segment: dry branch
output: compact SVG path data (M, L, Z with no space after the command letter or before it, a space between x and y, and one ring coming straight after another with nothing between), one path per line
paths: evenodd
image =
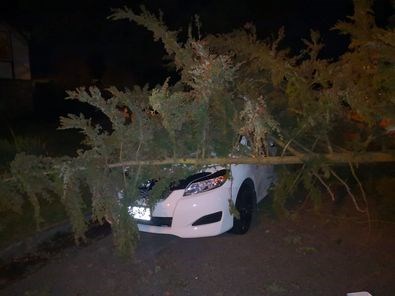
M314 159L320 158L328 163L335 164L364 163L372 163L395 162L395 156L394 154L379 152L366 152L361 154L345 153L319 154L304 154L300 156L268 156L256 158L251 157L223 158L207 158L203 159L191 158L169 158L161 160L146 160L126 161L117 163L109 164L109 168L140 165L165 165L178 164L201 165L210 165L214 164L218 165L241 164L269 164L273 165L288 164L301 164Z

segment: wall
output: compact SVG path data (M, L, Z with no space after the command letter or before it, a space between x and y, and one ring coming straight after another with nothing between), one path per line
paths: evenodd
M5 79L12 79L31 80L30 66L29 51L28 43L25 37L19 33L14 30L6 24L0 24L0 78Z

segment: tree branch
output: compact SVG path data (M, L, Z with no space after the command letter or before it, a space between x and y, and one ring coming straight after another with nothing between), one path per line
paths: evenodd
M126 166L145 165L165 165L178 164L201 165L210 165L247 164L277 165L284 164L302 164L307 161L317 158L321 158L328 163L337 164L360 163L372 163L391 162L395 162L395 155L389 153L377 152L367 152L362 154L344 153L320 154L302 154L299 156L269 156L253 158L252 157L222 158L207 158L203 159L191 158L168 158L160 160L150 160L128 161L117 163L113 163L108 165L109 168L113 168Z
M366 213L366 208L365 210L361 209L356 199L356 198L352 192L351 189L345 181L332 170L330 170L330 171L334 177L339 180L346 189L348 194L351 198L353 202L355 207L357 210L358 211L362 213Z

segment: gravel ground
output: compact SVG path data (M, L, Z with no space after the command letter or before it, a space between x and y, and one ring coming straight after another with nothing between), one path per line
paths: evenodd
M117 257L114 252L111 233L107 232L85 247L68 246L50 255L49 259L35 264L35 267L15 278L9 277L0 291L0 295L192 295L344 295L352 291L368 291L375 296L395 295L395 241L393 224L377 225L370 234L365 223L351 217L338 219L332 216L306 211L296 219L277 220L267 215L259 215L250 231L244 236L226 234L215 237L195 239L183 239L167 235L141 234L141 240L133 258L128 260Z

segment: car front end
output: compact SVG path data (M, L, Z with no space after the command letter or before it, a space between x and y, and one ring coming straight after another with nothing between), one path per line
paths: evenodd
M223 169L197 174L175 187L166 198L159 201L152 210L146 207L144 201L140 200L136 205L129 207L129 212L135 219L138 224L139 231L155 233L176 235L185 238L214 236L225 232L231 228L233 224L233 217L229 210L229 200L231 197L231 180L228 175L228 171Z

